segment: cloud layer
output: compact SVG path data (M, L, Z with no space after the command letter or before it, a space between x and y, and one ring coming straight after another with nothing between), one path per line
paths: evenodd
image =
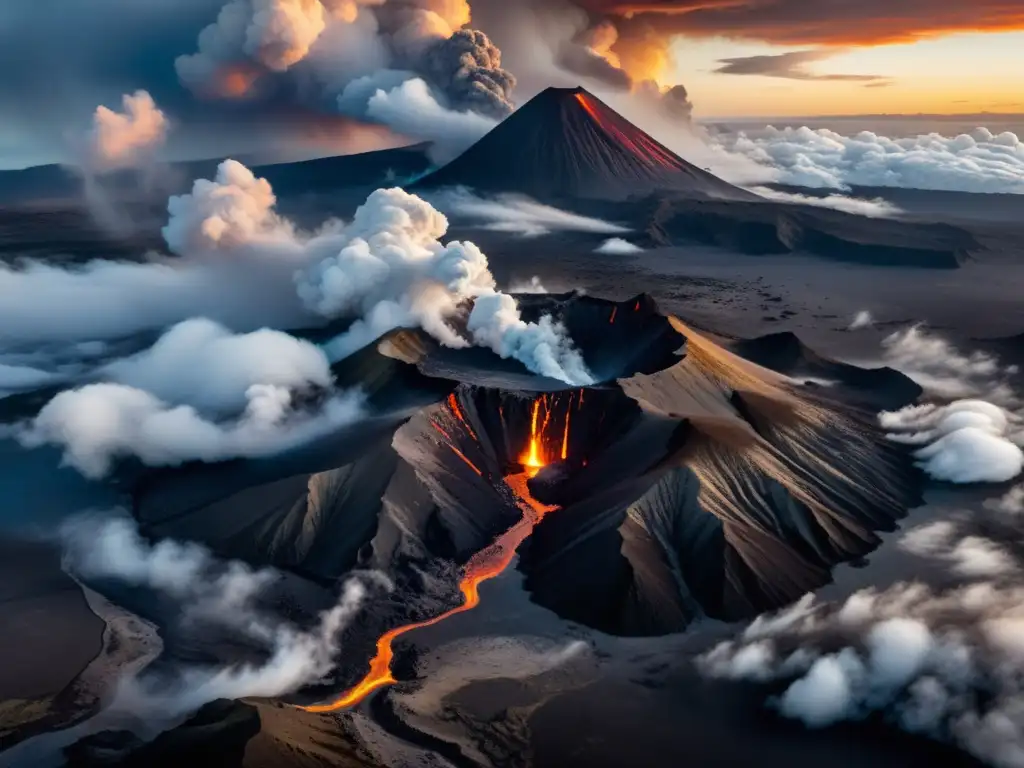
M813 130L807 127L778 129L770 126L765 129L712 135L711 141L727 152L744 156L773 171L774 180L781 183L818 188L847 189L853 186L895 187L955 191L1024 194L1024 144L1014 133L1006 132L996 135L984 128L978 128L969 135L950 137L933 134L903 139L894 139L867 132L848 137L827 129Z

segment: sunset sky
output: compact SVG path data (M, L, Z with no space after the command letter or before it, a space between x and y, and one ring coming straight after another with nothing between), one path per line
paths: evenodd
M914 43L823 49L822 58L777 73L784 76L715 73L725 60L754 57L774 57L794 51L814 51L814 48L769 45L764 43L735 41L722 38L700 39L677 37L671 42L671 73L685 83L700 115L709 117L908 113L1024 112L1024 31L996 33L962 33ZM834 75L879 76L879 80L840 80L827 78Z
M619 0L576 0L593 13L605 14L618 27L624 65L635 74L650 62L650 50L668 50L669 57L658 78L664 82L684 83L701 117L720 117L903 113L1024 112L1024 0L971 0L951 3L940 0L651 0L647 2L623 2Z

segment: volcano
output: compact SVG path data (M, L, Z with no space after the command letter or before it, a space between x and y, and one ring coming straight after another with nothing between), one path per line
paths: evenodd
M415 184L416 188L463 186L482 191L516 192L540 199L584 198L617 199L658 190L670 190L700 198L736 200L756 200L757 196L740 189L687 162L584 89L547 88L453 161Z

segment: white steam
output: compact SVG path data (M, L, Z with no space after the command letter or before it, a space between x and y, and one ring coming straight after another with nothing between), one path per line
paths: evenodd
M134 456L149 466L169 466L195 460L211 462L233 458L269 456L306 443L363 417L363 396L358 392L330 393L332 378L326 356L317 347L277 331L265 330L236 336L211 321L196 319L174 326L147 351L110 363L97 372L105 381L58 393L32 421L21 426L16 437L28 448L54 444L64 450L64 461L92 479L105 476L118 459ZM303 407L300 397L313 397L316 406Z
M192 319L178 324L165 333L150 349L116 361L102 368L101 375L115 382L146 391L169 403L191 405L205 412L230 413L243 410L246 404L246 394L253 385L262 384L295 390L328 389L332 380L329 364L323 352L314 345L281 332L268 329L236 335L214 322L204 319Z
M281 696L318 681L331 672L339 649L336 644L340 631L351 622L364 604L370 583L388 586L382 576L369 574L369 579L350 578L345 584L337 606L322 614L312 628L301 629L260 609L259 600L281 576L270 569L254 570L240 561L220 562L199 545L164 540L150 545L140 536L132 520L122 517L84 517L71 520L60 531L67 569L86 580L114 580L162 593L178 603L178 622L186 631L194 627L222 627L265 648L265 661L218 667L183 667L168 675L148 675L121 680L109 712L127 712L157 732L213 700Z
M855 316L846 330L853 331L860 330L874 326L874 319L870 311L864 310L860 310Z
M711 136L712 143L732 154L743 156L770 170L776 182L808 187L846 189L852 186L896 187L955 191L1024 194L1024 145L1014 133L1006 132L996 135L984 128L977 128L969 135L946 137L934 133L905 139L893 139L865 131L853 136L845 136L827 129L813 130L807 127L778 129L770 126L760 130Z
M623 238L610 238L602 243L595 251L595 253L610 255L631 255L642 252L645 250Z
M447 163L498 125L498 120L468 110L464 111L451 110L441 106L425 81L419 78L412 78L386 91L378 88L366 103L365 116L411 139L432 141L431 156L436 163ZM344 103L346 97L342 96L340 103Z
M299 294L311 309L326 317L354 315L362 318L345 334L327 347L333 358L340 358L393 328L418 325L448 347L464 347L470 344L450 323L470 302L474 304L467 327L473 342L488 347L504 357L514 357L533 371L577 385L593 381L563 328L546 316L536 323L522 321L513 297L497 292L485 255L470 242L440 242L449 227L446 217L425 201L398 188L375 191L357 211L351 224L343 231L338 251L297 276Z
M919 464L932 478L955 483L1005 482L1019 475L1024 467L1023 437L1020 399L1008 384L1007 377L1017 372L1014 366L1003 367L995 357L979 352L964 356L943 339L927 334L919 325L886 338L884 342L886 362L905 373L934 394L952 401L944 405L929 404L907 407L898 412L880 414L879 420L893 441L920 447L914 452Z
M770 200L803 205L828 208L852 214L874 218L884 218L896 216L901 213L901 209L891 203L880 198L864 199L835 194L830 194L822 197L784 192L761 186L757 186L750 189L755 193Z
M152 161L155 153L165 142L169 128L169 120L157 106L148 92L141 90L131 95L127 94L122 97L123 112L118 112L101 105L96 108L93 118L93 125L85 144L82 165L88 173L102 173L124 168L138 167Z
M697 661L701 670L709 676L787 684L781 696L770 702L780 713L816 729L844 720L859 720L879 711L895 726L956 745L996 767L1009 768L1024 766L1024 683L1015 671L1024 655L1024 622L1020 609L1024 596L1018 552L1003 544L1020 540L1023 493L1017 489L992 508L986 520L937 523L909 533L903 543L910 551L946 562L955 574L972 582L940 592L920 584L900 584L885 591L869 589L854 594L842 604L819 603L809 596L784 612L755 620L737 639L720 644Z
M133 456L150 466L173 466L192 461L215 462L240 457L253 458L273 455L309 442L356 421L365 415L362 396L356 391L330 398L314 413L298 413L291 390L266 384L252 385L245 393L245 410L235 419L214 421L190 406L173 406L142 390L117 384L97 383L60 393L49 402L32 421L16 434L20 442L29 449L52 444L64 449L64 461L89 478L101 478L109 472L117 459Z
M600 234L624 234L631 230L618 224L584 216L543 204L524 196L516 195L502 195L492 199L479 197L464 189L455 189L432 194L428 197L431 203L455 216L481 225L488 230L518 234L527 237L541 236L556 231L573 231Z

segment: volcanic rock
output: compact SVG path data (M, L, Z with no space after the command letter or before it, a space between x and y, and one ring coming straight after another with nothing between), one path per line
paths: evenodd
M679 157L583 88L548 88L528 102L451 163L415 183L412 189L463 186L481 191L514 192L545 200L568 198L622 199L634 194L645 194L655 190L671 190L696 197L731 200L754 200L758 196L735 187Z

